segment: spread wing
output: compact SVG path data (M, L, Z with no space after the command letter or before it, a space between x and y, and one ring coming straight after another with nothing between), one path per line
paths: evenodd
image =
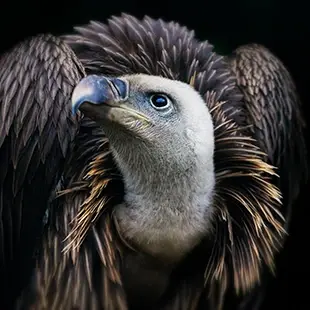
M42 225L48 201L61 175L64 163L72 141L76 134L78 122L72 118L69 100L74 86L84 75L84 69L69 47L60 40L50 35L41 35L22 42L1 57L0 62L0 283L2 288L0 302L0 308L9 306L24 285L31 272L31 267L34 262L34 251L36 243L42 234Z
M235 50L232 56L228 58L230 65L237 78L237 83L243 94L245 100L247 113L247 124L253 125L251 129L261 148L268 156L269 162L277 168L277 172L280 177L278 186L280 187L283 197L283 213L286 219L288 227L293 202L295 201L299 193L303 181L307 175L307 168L306 149L304 136L305 122L302 116L301 104L294 84L291 76L281 61L267 49L262 46L255 44L242 46Z

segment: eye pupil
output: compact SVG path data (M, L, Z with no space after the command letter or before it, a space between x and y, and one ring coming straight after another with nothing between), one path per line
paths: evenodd
M166 104L166 102L165 98L159 97L158 96L155 100L156 104L160 105L165 104Z
M151 100L152 104L157 108L162 108L166 107L169 103L168 99L165 95L159 94L154 94L153 96L152 94Z

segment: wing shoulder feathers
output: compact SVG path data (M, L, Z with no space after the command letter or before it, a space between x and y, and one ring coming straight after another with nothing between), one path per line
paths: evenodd
M69 119L70 110L67 104L70 95L74 86L84 74L84 69L70 48L59 39L51 35L41 35L36 37L29 39L19 44L10 51L2 56L0 62L1 67L0 76L1 87L0 90L0 98L1 102L0 111L0 129L1 135L0 146L2 145L5 138L13 127L16 135L21 136L25 145L27 139L37 128L42 135L44 128L52 119L55 127L58 121L62 124ZM65 143L66 139L64 139L62 152L65 153ZM48 149L44 149L42 155L46 156ZM63 131L59 125L57 131ZM72 128L70 125L66 129Z
M0 277L2 284L9 285L22 280L23 274L18 276L18 265L22 263L24 271L33 253L35 239L40 230L42 220L48 200L52 190L59 179L61 172L69 147L75 136L79 123L71 117L70 97L74 86L84 75L84 69L71 49L59 39L51 35L40 35L21 42L3 55L0 60L0 230Z
M240 88L244 96L247 123L252 126L253 134L262 149L267 155L270 162L277 167L280 178L280 187L283 194L287 217L289 217L289 211L291 203L295 200L298 194L302 183L307 177L307 164L305 140L305 122L302 115L302 111L301 102L291 75L279 58L266 48L260 45L254 44L239 47L228 59L230 66L236 77L238 87Z

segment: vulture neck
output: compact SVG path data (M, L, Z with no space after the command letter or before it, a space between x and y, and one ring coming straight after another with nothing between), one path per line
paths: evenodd
M130 159L130 153L126 153L126 162L116 156L116 160L123 175L125 186L125 201L114 210L122 236L138 250L155 258L165 264L175 265L198 244L207 233L210 227L210 222L213 211L212 202L213 191L215 182L213 160L199 160L181 153L175 158L165 153L163 157L156 153L156 157L137 150L134 154L141 154L138 158Z

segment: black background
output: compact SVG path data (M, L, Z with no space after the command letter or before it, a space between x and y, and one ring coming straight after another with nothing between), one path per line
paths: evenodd
M62 0L36 2L32 0L2 1L0 5L1 20L0 25L0 52L4 51L19 41L29 36L44 32L50 32L56 35L70 32L73 26L86 23L90 20L99 20L104 21L112 15L119 15L122 11L140 17L147 15L156 18L160 17L166 20L174 20L195 30L197 37L202 40L208 39L215 47L216 51L223 54L229 53L239 45L254 42L263 44L273 51L284 63L292 74L304 105L304 111L306 118L310 124L308 106L310 99L310 49L308 42L310 35L310 21L307 1L296 0L287 2L279 0L242 0L232 1L226 0L218 1L214 0L196 1L198 0L170 1L115 0L111 1L95 0L84 0L70 1ZM269 297L270 305L275 309L310 309L309 260L308 248L310 244L309 239L310 220L308 216L308 195L309 183L304 188L300 203L296 205L293 218L291 231L284 254L279 262L278 271L279 278L274 290L270 290ZM306 136L309 137L309 129Z

